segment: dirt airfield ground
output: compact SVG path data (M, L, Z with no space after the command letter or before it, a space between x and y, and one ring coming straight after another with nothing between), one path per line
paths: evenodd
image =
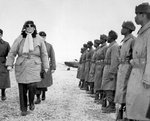
M6 93L7 95L7 100L5 101L0 101L0 121L115 121L115 114L105 114L101 113L101 105L98 105L94 103L94 99L89 96L85 91L79 89L78 86L78 79L76 79L76 75L77 69L73 68L70 68L70 70L67 70L68 67L60 63L58 64L57 65L57 69L53 75L54 83L51 87L49 87L47 92L46 95L46 100L41 102L41 104L36 105L35 110L32 112L28 112L30 113L26 116L20 116L19 104L18 89L17 83L15 79L14 72L11 72L10 76L11 80L11 88L7 89Z

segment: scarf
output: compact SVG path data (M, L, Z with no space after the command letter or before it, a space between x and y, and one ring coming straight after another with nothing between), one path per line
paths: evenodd
M23 48L23 53L29 53L29 51L33 51L34 50L33 43L33 39L31 33L28 33L25 40Z

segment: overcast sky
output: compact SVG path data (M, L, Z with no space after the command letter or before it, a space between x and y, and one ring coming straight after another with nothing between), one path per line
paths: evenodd
M16 38L20 34L22 26L26 20L33 20L37 27L38 32L42 30L47 33L47 41L53 45L55 52L57 62L61 62L69 60L79 59L80 55L80 49L84 43L87 43L87 41L94 41L94 39L99 39L100 34L107 34L111 30L115 30L118 34L119 37L117 41L119 43L123 37L120 33L121 27L123 21L131 20L135 23L134 19L135 15L135 6L140 4L143 2L147 2L150 0L0 0L0 28L4 30L4 34L3 38L7 41L12 45L12 44ZM136 26L137 29L134 33L135 37L139 27L140 26Z

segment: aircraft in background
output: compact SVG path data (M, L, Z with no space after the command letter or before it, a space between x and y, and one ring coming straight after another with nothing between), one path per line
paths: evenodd
M63 63L67 66L75 68L78 68L79 63L77 59L73 60L75 61L66 61Z

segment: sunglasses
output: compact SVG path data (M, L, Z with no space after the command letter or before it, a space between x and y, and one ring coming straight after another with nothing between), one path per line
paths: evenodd
M34 27L34 25L32 24L28 24L27 23L26 28L30 27Z

